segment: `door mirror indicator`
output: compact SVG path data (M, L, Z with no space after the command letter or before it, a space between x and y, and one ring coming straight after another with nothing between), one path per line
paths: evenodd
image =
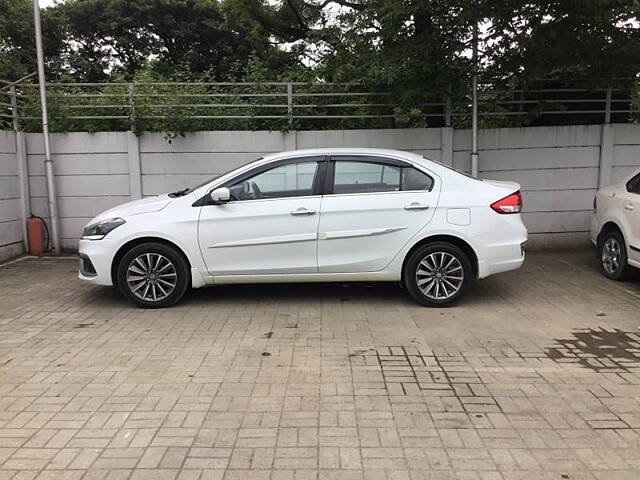
M229 201L231 196L229 189L225 187L221 187L214 190L210 193L210 197L211 201L215 204L221 204L225 203Z

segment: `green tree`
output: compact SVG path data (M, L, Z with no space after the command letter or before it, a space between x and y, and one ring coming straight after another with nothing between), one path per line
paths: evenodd
M523 79L576 77L588 79L595 83L605 83L616 77L634 77L640 72L640 4L634 0L503 0L486 2L486 8L483 13L491 22L487 35L486 57L490 60L486 70L492 78L507 78L514 77Z
M253 18L259 27L285 44L304 63L312 68L318 78L328 81L365 85L368 89L392 92L392 98L386 97L385 103L398 103L408 106L400 110L388 108L375 110L381 114L401 114L426 115L434 109L425 103L442 100L446 95L454 96L466 94L471 64L467 52L470 47L472 25L475 13L473 0L337 0L285 0L276 4L263 0L226 0L234 5L238 15Z
M67 40L66 59L72 71L79 77L93 79L121 73L129 77L146 66L168 74L183 69L196 73L209 72L212 79L222 79L233 78L248 61L250 56L268 50L269 46L266 37L259 37L244 24L237 22L229 23L220 4L215 0L138 0L134 2L127 0L70 0L56 7L64 17L67 28Z
M522 82L528 79L563 76L581 77L593 80L635 76L640 70L640 50L639 3L635 0L404 0L284 0L275 4L266 0L226 0L232 3L238 15L253 18L259 27L280 40L294 46L294 53L311 60L319 75L328 80L359 82L392 89L401 100L411 103L432 96L466 93L473 66L470 57L473 24L480 22L480 72L486 79Z
M471 67L469 59L463 54L469 48L471 21L467 0L409 0L405 2L396 2L388 0L365 0L356 8L349 8L338 16L342 26L339 40L323 63L323 68L332 79L341 80L361 81L367 84L393 89L401 103L418 103L430 97L440 98L463 90Z
M0 52L0 79L15 80L36 70L36 60L35 37L33 22L33 5L31 0L0 0ZM42 12L44 51L49 71L58 72L62 69L59 55L64 37L63 28L58 19L49 9Z

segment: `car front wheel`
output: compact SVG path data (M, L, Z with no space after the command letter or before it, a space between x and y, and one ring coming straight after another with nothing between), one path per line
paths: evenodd
M414 299L423 305L438 307L447 306L452 304L462 297L473 276L471 264L467 256L461 249L454 245L446 242L435 242L421 247L412 253L406 261L403 273L404 284L407 290Z
M614 280L622 281L630 279L635 273L634 268L628 265L627 258L626 245L623 237L618 231L612 230L602 234L598 247L599 258L603 274L607 277Z
M160 243L149 242L135 246L124 255L120 261L117 272L118 278L118 286L122 294L133 303L144 308L158 308L171 306L181 299L189 285L189 269L186 261L180 253L170 246Z

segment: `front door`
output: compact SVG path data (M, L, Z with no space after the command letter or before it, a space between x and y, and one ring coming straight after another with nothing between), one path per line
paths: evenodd
M209 272L214 275L317 273L317 232L321 199L318 188L324 157L303 157L279 162L272 167L257 167L257 171L249 172L225 184L231 191L231 201L220 205L203 205L199 219L199 245Z
M371 272L384 269L413 236L431 220L437 206L439 185L436 179L407 163L387 158L361 156L341 156L332 158L328 165L328 193L323 197L318 236L318 272L327 273Z
M640 172L626 184L626 191L623 195L623 209L624 227L627 234L629 246L628 250L630 260L636 262L640 262Z

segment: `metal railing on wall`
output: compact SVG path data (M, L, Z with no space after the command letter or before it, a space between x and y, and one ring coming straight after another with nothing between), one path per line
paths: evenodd
M215 83L47 83L51 131L96 131L100 130L175 131L250 129L269 129L390 128L451 126L464 129L471 124L471 98L462 97L408 105L397 102L393 93L370 90L358 85L326 83L280 82L243 83L219 82ZM631 90L620 87L596 88L556 88L502 89L490 84L480 85L478 114L481 127L609 123L634 121L640 112L634 104ZM37 83L21 83L8 88L0 86L0 120L26 131L38 131L40 116Z

